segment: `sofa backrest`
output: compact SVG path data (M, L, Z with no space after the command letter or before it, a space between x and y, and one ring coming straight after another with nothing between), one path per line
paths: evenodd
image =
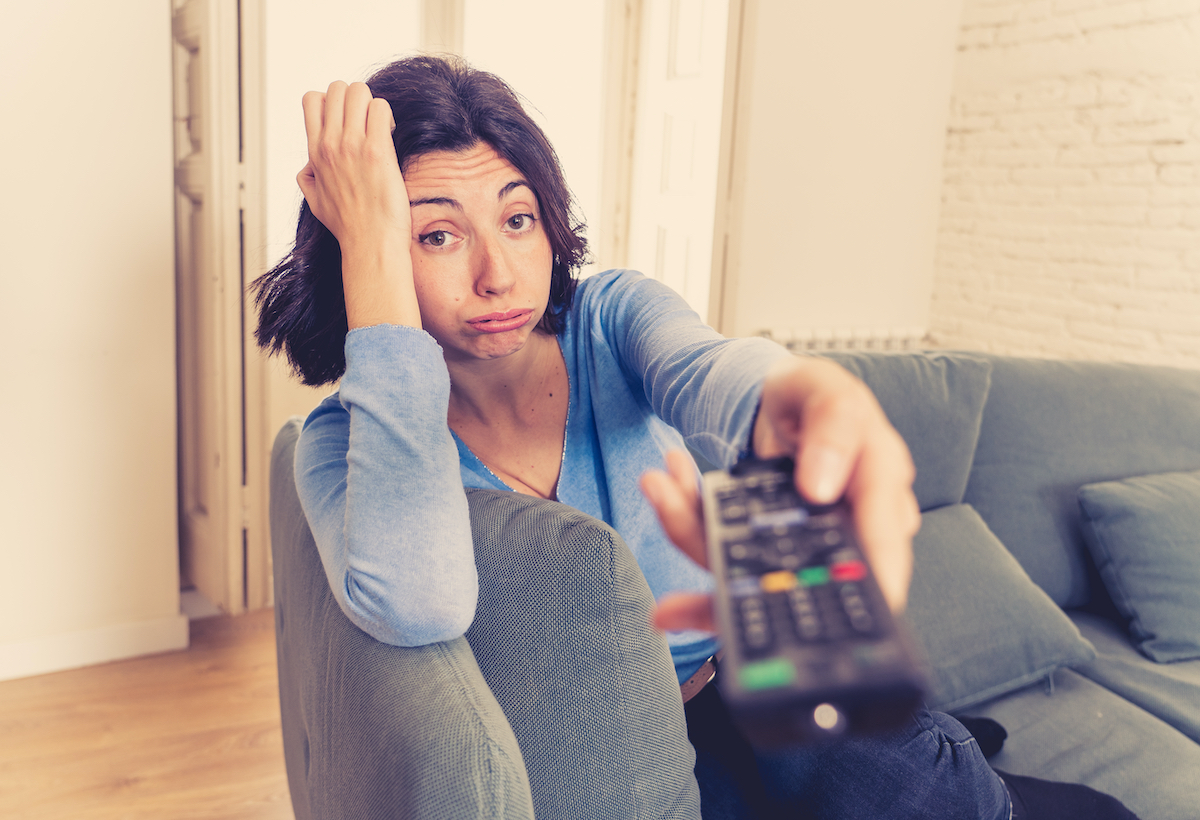
M985 354L969 354L991 363L991 382L964 501L971 504L1038 585L1061 607L1085 606L1092 596L1090 563L1080 527L1078 488L1093 482L1172 471L1200 469L1200 371L1115 363L1027 359Z
M861 378L874 393L886 415L908 445L916 468L914 491L922 511L962 502L979 434L982 411L988 394L991 364L977 357L952 353L888 352L838 352L823 354Z

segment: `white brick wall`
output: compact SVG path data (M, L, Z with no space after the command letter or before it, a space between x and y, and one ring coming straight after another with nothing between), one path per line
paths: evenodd
M1200 368L1200 0L965 0L955 86L946 151L944 187L930 326L935 345L1023 355L1122 360Z

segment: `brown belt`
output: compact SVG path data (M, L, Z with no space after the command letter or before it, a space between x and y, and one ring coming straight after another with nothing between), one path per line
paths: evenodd
M700 668L686 681L680 685L682 701L686 703L696 695L710 682L715 678L717 671L717 666L722 653L718 652L717 654L708 658Z

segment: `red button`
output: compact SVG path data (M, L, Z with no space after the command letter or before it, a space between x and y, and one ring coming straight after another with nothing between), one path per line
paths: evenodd
M860 581L867 576L867 566L861 561L855 560L833 564L830 569L832 580L839 583Z

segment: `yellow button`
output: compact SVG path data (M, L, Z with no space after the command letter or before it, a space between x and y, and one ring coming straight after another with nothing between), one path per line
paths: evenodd
M797 578L795 573L784 571L779 571L763 575L760 580L760 586L764 592L783 592L797 587Z

